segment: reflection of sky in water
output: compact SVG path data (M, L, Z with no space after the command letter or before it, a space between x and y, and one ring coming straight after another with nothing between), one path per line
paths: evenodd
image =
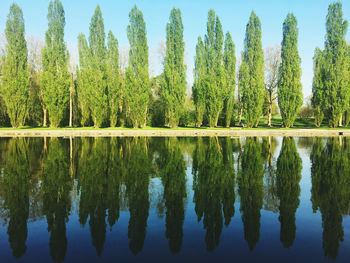
M182 154L185 160L186 188L187 195L184 204L185 216L182 228L183 232L181 251L177 254L171 254L166 236L166 205L163 198L164 188L160 177L151 176L148 187L150 206L147 222L146 235L142 251L134 257L129 248L128 228L130 216L127 201L121 205L120 216L115 225L111 229L107 222L105 240L101 257L97 256L96 251L92 244L89 221L82 227L79 222L79 205L78 182L75 178L71 194L73 202L69 219L66 225L67 249L65 257L65 262L109 262L113 261L128 262L188 262L192 261L211 262L255 262L319 262L330 261L324 257L322 245L323 231L320 211L313 213L311 198L311 167L310 156L313 139L301 138L296 138L295 143L302 162L302 170L301 174L299 204L295 217L296 233L293 245L289 249L284 248L280 240L280 230L279 211L274 211L261 209L259 241L253 251L249 250L245 237L240 209L240 198L237 183L237 163L238 153L234 152L236 185L235 213L228 227L223 224L219 243L211 253L206 250L206 230L203 226L203 216L199 223L195 209L193 183L194 177L192 173L193 152L184 150ZM49 242L50 234L47 230L46 216L37 216L35 220L28 220L28 234L26 242L27 247L26 252L21 258L20 262L51 262ZM340 245L336 262L346 262L350 255L350 217L343 216L344 240ZM2 262L15 262L8 242L7 225L6 220L2 219L0 229L0 254ZM283 139L279 136L272 163L275 168L281 149ZM264 190L267 186L268 174L265 170L264 177ZM126 192L126 186L122 185L121 191ZM242 139L243 146L246 141ZM267 208L264 202L263 207ZM194 139L190 142L195 143Z

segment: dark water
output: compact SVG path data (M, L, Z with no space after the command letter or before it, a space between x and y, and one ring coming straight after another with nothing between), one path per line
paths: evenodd
M51 138L0 138L0 262L251 262L350 262L350 138L215 138L90 138L63 139Z

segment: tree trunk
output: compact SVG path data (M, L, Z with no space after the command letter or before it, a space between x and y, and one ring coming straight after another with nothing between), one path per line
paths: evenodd
M242 116L242 110L243 112L242 108L240 108L238 114L238 126L241 126Z
M272 104L269 105L268 120L268 126L270 127L273 125L271 125L272 111Z
M47 127L47 110L45 106L43 108L43 127Z
M342 127L342 120L343 114L341 114L339 120L339 127Z

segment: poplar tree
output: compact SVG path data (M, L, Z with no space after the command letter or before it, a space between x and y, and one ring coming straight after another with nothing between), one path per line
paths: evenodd
M129 14L130 25L127 28L127 33L130 44L129 59L129 64L126 70L125 93L126 113L133 127L143 127L146 125L146 121L150 92L150 85L148 68L149 64L148 59L149 50L147 42L146 29L146 25L141 11L135 5L132 9Z
M43 101L47 108L51 127L58 127L63 119L68 106L69 98L70 76L68 69L69 56L64 39L65 15L62 3L58 0L55 0L50 2L47 15L48 23L48 29L46 32L46 44L42 52L43 71L42 76L42 85Z
M12 127L24 126L27 109L29 86L29 75L27 59L28 54L27 45L25 38L25 28L22 10L20 8L17 4L13 3L10 8L10 11L7 20L5 32L6 38L7 39L6 54L2 67L2 78L1 94L6 106L8 115L9 116Z
M315 98L313 99L313 103L316 110L316 125L320 125L319 120L323 116L328 117L329 125L331 127L338 127L338 125L342 125L342 116L348 107L350 98L349 73L348 66L349 68L348 50L345 38L349 22L343 19L342 5L339 1L329 5L326 24L325 49L321 52L317 50L314 58L315 68L314 85L313 89ZM321 109L324 113L318 113Z
M117 123L117 119L120 105L121 105L122 88L121 83L122 85L121 79L119 63L119 59L118 40L116 39L111 31L109 30L107 43L108 47L107 54L107 66L106 64L108 97L109 114L110 126L115 127Z
M205 65L205 52L204 45L203 41L201 37L198 37L198 42L196 46L195 66L194 71L194 83L192 88L193 100L195 105L196 113L196 127L201 126L201 125L203 121L203 116L205 112L205 98L204 85L207 79Z
M235 46L232 40L231 33L227 32L225 37L224 50L223 60L225 72L226 82L225 80L224 101L224 105L225 123L226 127L229 127L232 119L234 105L234 101L235 97L234 98L236 79L236 70L235 72L236 67Z
M170 15L170 20L166 27L166 55L164 61L163 83L161 87L161 95L165 108L165 125L172 127L177 127L178 125L182 110L183 109L186 95L186 67L184 64L184 52L185 44L183 40L183 31L184 29L180 9L172 8Z
M301 78L301 69L300 65L301 61L298 50L298 30L296 17L290 13L287 16L283 24L283 35L281 55L281 65L279 69L278 84L278 102L284 126L288 128L293 126L296 116L303 102Z
M196 105L198 118L196 123L200 124L202 121L202 115L204 111L203 106L205 107L206 118L210 127L217 126L220 112L222 111L224 99L224 92L223 88L225 80L223 60L223 46L224 38L220 19L215 14L214 10L210 9L208 13L207 32L204 38L204 42L199 38L197 46L195 68L195 83L193 89L195 98L194 99Z
M240 79L243 83L240 84L240 90L242 98L243 112L245 118L245 122L248 127L258 126L259 119L262 114L264 99L264 93L265 89L264 84L264 55L262 47L262 41L261 22L257 15L252 11L249 21L246 27L246 32L244 44L243 60L240 71Z
M95 128L99 128L107 118L108 110L107 94L106 79L106 51L105 40L104 23L101 10L98 4L95 10L94 14L91 19L90 28L89 42L90 48L90 54L91 56L89 60L90 66L90 74L89 80L90 82L89 97L91 116L94 123Z
M324 79L323 79L325 75L324 74L324 55L322 50L316 47L315 52L313 59L314 61L314 74L312 88L312 100L311 100L314 111L315 123L315 124L318 128L322 123L324 117L325 105L325 98Z
M91 77L90 73L92 73L90 67L90 57L91 57L89 48L88 43L84 34L80 34L78 37L79 64L79 68L77 68L77 91L79 108L80 108L81 117L80 121L82 126L85 126L88 122L90 118L91 114L90 107L90 83L89 78Z

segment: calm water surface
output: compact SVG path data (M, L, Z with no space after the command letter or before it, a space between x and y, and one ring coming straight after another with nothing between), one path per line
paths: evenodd
M7 262L270 262L350 262L350 138L293 138L289 137L235 138L210 138L0 138L0 262Z

